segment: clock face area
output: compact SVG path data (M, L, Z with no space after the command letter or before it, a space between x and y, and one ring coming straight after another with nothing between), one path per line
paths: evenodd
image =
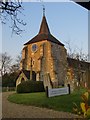
M36 52L38 48L37 44L33 44L31 50L32 48L32 52Z

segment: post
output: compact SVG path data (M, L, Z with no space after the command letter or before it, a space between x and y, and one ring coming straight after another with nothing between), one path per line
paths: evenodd
M46 96L49 97L48 94L48 86L46 86Z
M70 84L66 85L68 86L69 95L71 93L70 88Z
M6 91L8 92L9 91L9 87L7 85Z

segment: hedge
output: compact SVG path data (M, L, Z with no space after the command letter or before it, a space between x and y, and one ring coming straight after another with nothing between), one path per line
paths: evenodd
M45 91L44 88L43 81L33 81L27 80L29 81L25 81L21 83L18 85L16 91L17 89L17 93L26 93L39 92L44 92Z

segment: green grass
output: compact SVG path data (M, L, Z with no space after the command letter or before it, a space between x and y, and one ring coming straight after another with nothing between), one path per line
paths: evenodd
M82 89L80 90L75 91L71 94L69 95L65 95L49 98L47 98L45 92L37 93L32 93L22 94L18 94L16 93L9 96L8 99L10 101L18 104L31 105L35 106L48 108L53 109L59 111L72 112L73 104L74 101L77 105L80 105L81 99L81 94L85 92L86 91Z

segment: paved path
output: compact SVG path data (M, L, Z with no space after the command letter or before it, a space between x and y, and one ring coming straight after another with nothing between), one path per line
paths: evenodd
M12 103L7 100L8 95L12 94L12 92L4 92L2 95L2 114L3 118L78 118L78 117L77 115L69 114L71 113L61 112L55 111L50 109L42 108L31 106L27 106L18 104Z

